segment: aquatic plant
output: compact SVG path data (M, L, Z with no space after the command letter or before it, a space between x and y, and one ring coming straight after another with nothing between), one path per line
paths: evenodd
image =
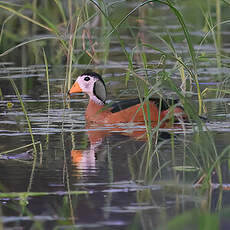
M47 95L48 100L47 105L48 113L53 106L51 101L50 78L49 65L65 64L65 80L62 86L63 100L63 108L66 108L66 93L69 88L73 77L79 70L79 64L84 64L84 68L88 66L98 70L98 64L109 63L110 48L114 39L119 43L128 64L122 70L125 77L126 86L133 79L138 95L143 104L148 102L149 98L156 95L160 98L164 98L164 93L170 92L179 99L190 119L189 130L194 133L189 136L186 132L186 124L182 124L178 135L175 130L167 129L168 139L161 139L162 129L160 128L163 121L153 128L149 118L149 109L147 105L148 114L145 118L145 127L147 134L147 142L132 156L128 156L130 173L133 180L148 185L163 183L164 170L170 170L172 177L170 178L178 187L189 181L192 185L198 181L196 191L210 191L214 183L213 178L213 171L217 176L219 186L223 184L222 173L222 165L228 160L224 158L229 154L229 147L219 150L206 122L200 115L205 112L205 93L216 92L216 97L223 93L229 93L229 89L216 87L201 89L197 71L200 60L210 57L193 48L195 44L201 47L211 33L216 51L216 60L218 68L221 69L223 56L221 52L221 26L228 23L228 20L222 21L221 14L221 2L216 0L216 19L213 19L210 0L208 9L201 8L206 29L206 33L201 40L195 43L182 10L177 2L156 0L139 2L130 12L125 12L117 17L112 17L111 10L117 3L104 1L68 1L66 7L64 2L57 0L40 2L32 1L32 3L24 2L17 4L1 1L0 6L1 11L0 18L2 24L0 38L0 57L6 60L15 61L18 65L27 64L45 64ZM141 33L137 37L136 27L129 25L129 19L140 10L139 27L145 18L141 10L157 4L169 7L171 13L178 21L178 27L186 44L185 49L190 54L184 56L178 50L174 38L168 30L163 36L149 30L151 37L149 42ZM66 184L67 190L64 194L66 199L62 205L69 208L67 214L74 225L74 198L71 196L79 193L73 191L71 187L68 163L68 155L65 144L64 128L64 114L63 116L61 140L64 161L63 170L63 180ZM30 133L33 146L40 144L33 136L32 127L29 116L14 80L10 79L25 116ZM176 228L187 219L189 224L194 212L179 215L169 223L168 229ZM26 199L30 196L49 195L59 195L55 193L28 193L23 194L19 193L3 193L1 197ZM128 47L122 36L123 28L131 34L136 42L135 47ZM106 153L109 166L109 182L114 183L112 156L108 149ZM216 227L218 223L216 215L208 214L199 213L198 220L205 219L212 219L211 223ZM137 194L138 201L151 200L150 190ZM171 146L171 151L168 158L164 159L162 149L165 144ZM22 47L28 51L29 57L18 58L16 54ZM176 160L177 154L177 145L181 146L184 151L179 165ZM100 33L90 31L91 24L101 23ZM151 62L152 53L159 55L159 63L155 66ZM158 46L150 42L153 36L165 46ZM101 47L106 49L102 53L95 48L96 42ZM72 131L71 139L73 146L78 144ZM175 63L169 71L167 63L170 59ZM176 73L181 79L176 81L173 77ZM199 226L211 226L206 223ZM45 142L49 142L48 134ZM0 97L5 96L0 92ZM31 179L28 192L32 183ZM47 126L49 129L49 117ZM36 160L33 166L34 171ZM147 16L151 15L147 11ZM106 73L106 69L101 71ZM191 94L195 92L195 97ZM221 197L219 204L221 207Z

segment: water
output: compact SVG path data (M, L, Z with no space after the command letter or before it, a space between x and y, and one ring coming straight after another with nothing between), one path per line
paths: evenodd
M0 153L32 143L26 120L19 101L8 79L10 77L16 81L30 119L35 140L41 142L42 149L37 145L39 154L35 164L31 157L32 146L5 154L0 160L0 189L7 194L0 198L1 208L0 222L3 227L11 229L51 228L64 229L152 229L163 226L174 218L187 213L189 219L199 220L196 214L202 208L213 211L221 205L223 211L229 207L229 191L222 191L217 188L203 192L193 186L198 176L199 168L193 167L191 171L176 170L175 166L191 166L196 152L192 142L202 145L202 140L198 141L192 125L187 124L185 129L160 129L161 139L153 149L152 166L147 171L145 166L148 146L144 138L139 138L146 128L142 125L126 124L115 126L88 126L85 122L84 112L88 102L87 98L82 95L73 97L69 108L64 107L63 87L65 79L66 62L50 66L51 107L48 111L48 100L45 67L42 62L30 64L29 50L16 50L0 62L0 87L3 95L0 102ZM98 63L88 65L83 61L73 65L76 70L75 76L90 68L102 73L108 88L108 100L134 98L137 94L135 82L132 77L126 88L125 79L128 62L115 35L111 36L111 45L107 51L98 37L103 28L97 25L91 32L99 44L96 48ZM188 55L182 32L179 29L176 18L171 14L168 8L158 6L156 14L148 13L146 17L147 23L141 27L136 23L138 15L133 15L129 21L133 28L133 32L156 47L163 45L153 35L165 36L167 28L175 39L175 47L178 53L188 59ZM229 106L229 94L210 92L204 100L207 112L206 128L212 133L219 155L229 144L230 125ZM216 68L215 48L211 42L201 46L195 46L196 51L201 50L212 57L199 63L198 70L201 89L217 87L228 90L229 60L222 58L225 65L220 69ZM148 73L153 78L162 69L160 53L148 48L141 50L137 48L134 52L135 56L134 63L137 73L141 76L146 76L139 53L146 52L149 68ZM134 37L127 33L127 28L121 28L121 36L129 54L136 44ZM223 164L222 170L224 186L229 187L229 165ZM34 193L45 192L48 194L33 195L28 197L17 195L12 199L8 193L29 191ZM205 35L199 28L189 25L195 42ZM229 47L228 32L224 26L222 30L223 47ZM164 65L166 71L171 71L176 61L169 58ZM220 220L222 229L228 229L229 220L221 216ZM108 52L108 61L103 63L100 58L104 52ZM173 80L180 83L180 74L174 70ZM68 191L83 191L87 194L76 194L68 195ZM26 64L23 68L20 61L16 61L14 56L21 57ZM134 5L123 2L127 6L130 10ZM191 147L191 152L185 151L185 146ZM194 106L197 106L196 94L194 95ZM191 220L187 229L192 229L193 225ZM52 45L48 42L47 50L52 49ZM224 49L225 55L229 55L229 49ZM74 52L79 53L82 48L78 47ZM172 149L172 132L175 136ZM81 35L76 39L81 42ZM214 175L214 183L218 182ZM188 10L185 6L184 13ZM153 6L149 11L154 10ZM207 146L206 150L212 147Z

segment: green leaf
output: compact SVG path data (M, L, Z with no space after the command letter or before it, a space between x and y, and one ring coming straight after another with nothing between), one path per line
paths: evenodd
M174 166L173 169L177 171L179 171L192 172L200 170L198 167L192 166Z

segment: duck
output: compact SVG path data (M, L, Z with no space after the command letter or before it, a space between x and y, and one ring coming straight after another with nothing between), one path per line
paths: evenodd
M135 98L117 102L113 103L106 104L107 95L107 91L105 83L101 75L95 72L85 72L78 77L68 92L69 96L78 93L84 93L88 94L89 98L89 102L85 113L86 123L103 124L107 124L130 123L130 122L137 123L142 123L149 119L155 127L161 120L169 120L170 116L173 116L173 120L178 121L178 117L183 120L188 119L184 111L183 107L178 105L174 106L173 105L178 103L178 100L170 99L151 98L148 100L142 100L139 98ZM148 109L151 112L148 115Z

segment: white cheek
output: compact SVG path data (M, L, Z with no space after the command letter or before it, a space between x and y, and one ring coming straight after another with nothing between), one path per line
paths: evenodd
M89 81L84 81L86 80L79 78L81 79L77 79L77 81L83 92L90 94L93 93L93 89L94 81L92 79Z
M83 91L88 92L86 93L90 93L93 92L92 85L88 82L84 82L83 87Z
M84 86L85 89L88 90L89 90L91 85L89 83L85 83Z

